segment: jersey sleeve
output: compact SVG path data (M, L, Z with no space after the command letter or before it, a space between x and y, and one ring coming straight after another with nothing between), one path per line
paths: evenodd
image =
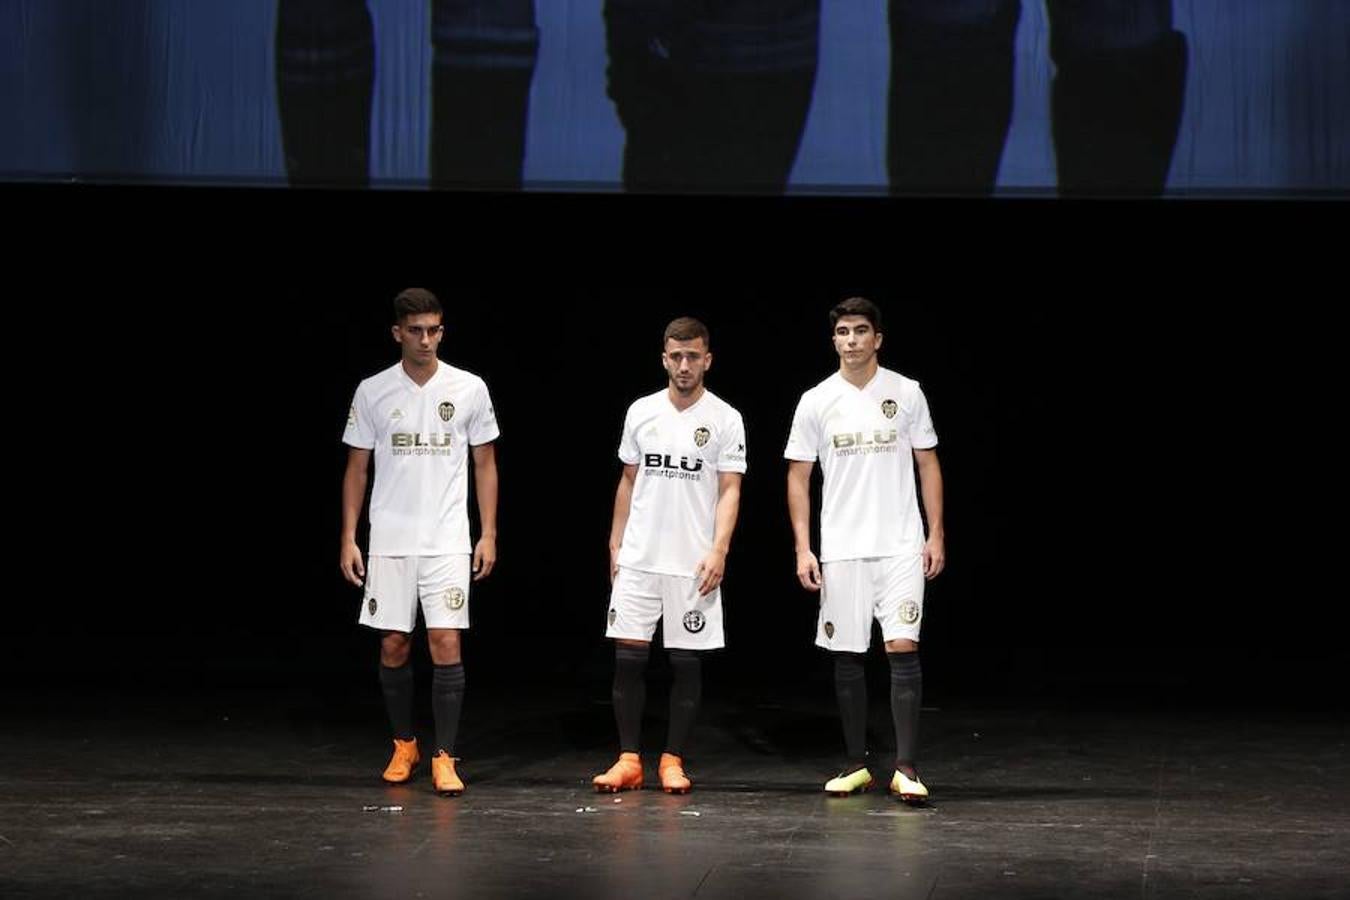
M639 460L639 449L636 437L636 426L634 408L630 406L625 416L618 452L619 459L626 465L636 465Z
M729 420L722 436L716 467L718 471L727 472L746 473L747 467L746 432L742 417L737 412Z
M467 429L468 442L472 446L479 446L496 440L500 434L493 403L485 383L481 383L478 401Z
M817 461L820 436L819 424L807 395L804 395L799 402L794 415L786 447L784 453L784 458L795 461L812 462Z
M373 419L363 384L358 386L352 402L343 436L343 442L351 447L369 450L375 448L376 438Z
M909 436L912 449L930 449L938 445L938 440L932 420L926 398L922 390L915 386L915 407L914 414L910 417Z

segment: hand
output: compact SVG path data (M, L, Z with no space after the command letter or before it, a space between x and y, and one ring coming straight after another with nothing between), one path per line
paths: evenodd
M796 572L800 582L806 590L814 592L819 591L822 586L822 578L819 564L816 555L809 550L797 552L797 561Z
M616 580L618 572L618 558L620 550L620 545L611 544L609 548L610 561L609 572L611 585Z
M923 548L923 562L925 578L930 580L942 572L945 567L945 545L944 538L940 535L934 535L929 537Z
M483 536L478 541L475 547L472 561L473 581L479 581L487 577L494 568L497 557L495 538Z
M707 596L720 585L724 575L726 559L726 554L713 549L706 558L699 563L694 576L700 578L698 589L700 596Z
M344 541L341 547L339 564L342 575L349 583L359 587L363 586L363 581L365 574L361 551L355 541Z

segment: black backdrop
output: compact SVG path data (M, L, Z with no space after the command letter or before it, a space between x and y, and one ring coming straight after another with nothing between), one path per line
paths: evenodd
M1344 208L1333 204L983 202L261 191L44 186L5 188L13 250L5 346L11 385L9 615L2 666L11 686L144 684L202 692L239 686L373 685L375 641L354 624L359 596L336 575L342 423L357 380L396 361L387 311L397 289L418 284L436 291L449 310L442 357L487 378L500 418L501 521L499 570L474 592L474 624L465 653L478 684L520 689L545 681L606 693L606 540L617 464L615 449L625 404L661 385L660 332L670 317L692 313L710 324L715 358L708 385L745 413L750 467L726 583L729 646L715 666L722 683L762 692L799 690L824 672L812 641L814 601L795 585L780 455L796 397L834 369L826 312L840 297L862 292L886 313L884 364L921 380L934 412L947 487L948 571L930 586L923 643L928 695L939 702L1068 698L1079 702L1340 704L1337 467L1337 315L1324 299L1341 291L1329 239Z

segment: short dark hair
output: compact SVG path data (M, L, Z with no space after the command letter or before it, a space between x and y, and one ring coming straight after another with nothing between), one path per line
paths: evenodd
M710 345L710 338L708 329L700 320L690 317L681 317L673 320L666 327L663 338L663 348L669 340L686 341L702 339L706 347Z
M871 301L858 295L846 299L837 304L830 312L831 331L836 326L839 319L846 316L860 316L867 319L876 333L883 333L881 310Z
M443 310L439 301L431 291L421 288L414 287L405 289L394 298L393 305L395 321L401 323L408 317L424 314L432 314L443 315Z

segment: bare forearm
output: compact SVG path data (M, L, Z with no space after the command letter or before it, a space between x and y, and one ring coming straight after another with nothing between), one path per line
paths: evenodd
M940 465L934 460L922 466L919 470L924 511L928 525L929 537L944 537L943 484Z
M344 475L342 493L342 528L341 537L343 541L355 541L357 525L363 504L367 483L367 474L364 470L349 466Z
M612 549L620 546L630 512L633 486L632 481L621 477L616 492L609 544Z
M810 511L810 489L808 480L790 474L788 480L788 506L794 541L795 552L809 551L811 546L809 533Z
M498 474L495 458L475 465L475 486L480 525L480 536L495 539L497 532Z
M735 487L724 490L719 497L715 512L715 527L713 543L713 549L724 555L728 553L731 539L738 517L740 493L739 487Z

